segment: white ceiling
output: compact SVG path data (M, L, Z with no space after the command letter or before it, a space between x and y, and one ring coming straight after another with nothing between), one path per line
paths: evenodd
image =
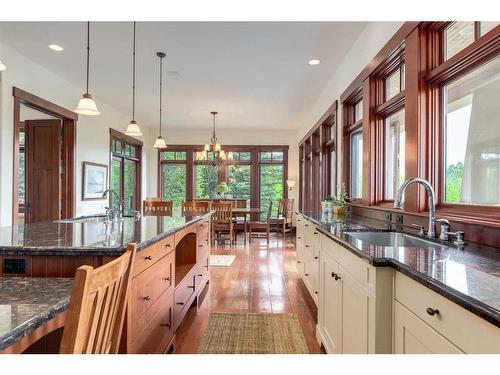
M165 99L164 104L166 124L172 128L206 128L211 126L210 110L219 110L218 128L243 128L292 129L298 127L297 118L311 106L340 61L364 27L364 22L137 22L137 50L136 119L141 125L157 126L158 114L158 64L157 51L166 51L165 68L170 72L164 76ZM67 80L83 88L85 84L85 60L86 22L0 22L1 41ZM97 101L102 100L127 114L131 112L132 22L93 22L91 26L91 76L90 91ZM48 44L58 44L64 47L64 52L55 52L47 48ZM321 65L309 66L307 61L314 58L321 59Z

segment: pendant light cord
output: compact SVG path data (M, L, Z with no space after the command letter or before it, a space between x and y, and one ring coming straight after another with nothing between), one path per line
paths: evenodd
M135 87L136 77L135 79L136 73L136 23L134 20L133 25L133 91L132 102L133 100L132 107L132 119L134 122L135 118Z
M87 71L86 94L90 93L89 92L89 60L90 48L89 44L90 36L90 23L88 20L87 25Z
M162 134L162 80L163 62L163 57L160 56L160 90L159 94L160 104L159 109L160 107L160 137Z

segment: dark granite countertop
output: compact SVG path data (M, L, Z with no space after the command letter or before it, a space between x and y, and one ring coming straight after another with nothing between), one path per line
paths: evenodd
M72 289L73 279L69 278L23 278L13 277L11 278L0 278L0 352L6 348L30 333L43 324L61 312L66 310L68 307Z
M73 255L96 256L116 256L122 254L128 243L134 242L138 244L138 251L210 215L210 213L194 213L190 215L184 215L178 210L174 210L172 216L144 216L138 220L126 217L120 222L115 222L110 231L106 232L106 226L104 222L44 222L29 224L21 224L10 227L0 227L0 255Z
M343 217L335 217L315 212L298 212L297 213L312 221L321 232L358 256L364 258L371 264L375 266L390 266L500 328L500 249L472 243L468 243L463 249L456 248L450 243L444 243L434 240L435 246L428 247L386 246L374 245L352 237L345 233L349 231L385 231L396 230L390 224L377 220L347 214Z

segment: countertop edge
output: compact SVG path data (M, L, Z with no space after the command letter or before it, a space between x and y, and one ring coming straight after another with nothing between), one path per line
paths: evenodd
M366 260L372 265L376 267L391 267L409 277L413 280L428 288L460 306L470 312L500 328L500 314L496 309L482 302L461 293L457 290L447 286L434 279L430 278L426 275L420 272L411 269L407 266L391 258L377 258L363 252L324 229L318 221L299 211L296 211L297 214L302 216L317 226L317 230L348 250L355 255Z

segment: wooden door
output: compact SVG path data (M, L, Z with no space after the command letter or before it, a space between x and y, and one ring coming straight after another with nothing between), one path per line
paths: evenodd
M463 353L458 348L406 308L395 300L394 333L394 352L397 354L454 354Z
M349 273L339 266L339 276L341 277L338 281L341 289L342 329L341 328L342 338L342 354L365 354L374 353L374 338L375 308L374 299L362 286L357 280L352 277Z
M328 352L332 354L340 353L340 335L341 331L340 318L341 311L340 306L340 293L339 282L334 276L339 273L338 264L334 259L322 252L320 262L321 266L320 273L320 324L328 342L323 343Z
M25 222L28 223L57 220L61 218L61 178L60 174L61 160L61 120L25 120L26 144L26 195Z

